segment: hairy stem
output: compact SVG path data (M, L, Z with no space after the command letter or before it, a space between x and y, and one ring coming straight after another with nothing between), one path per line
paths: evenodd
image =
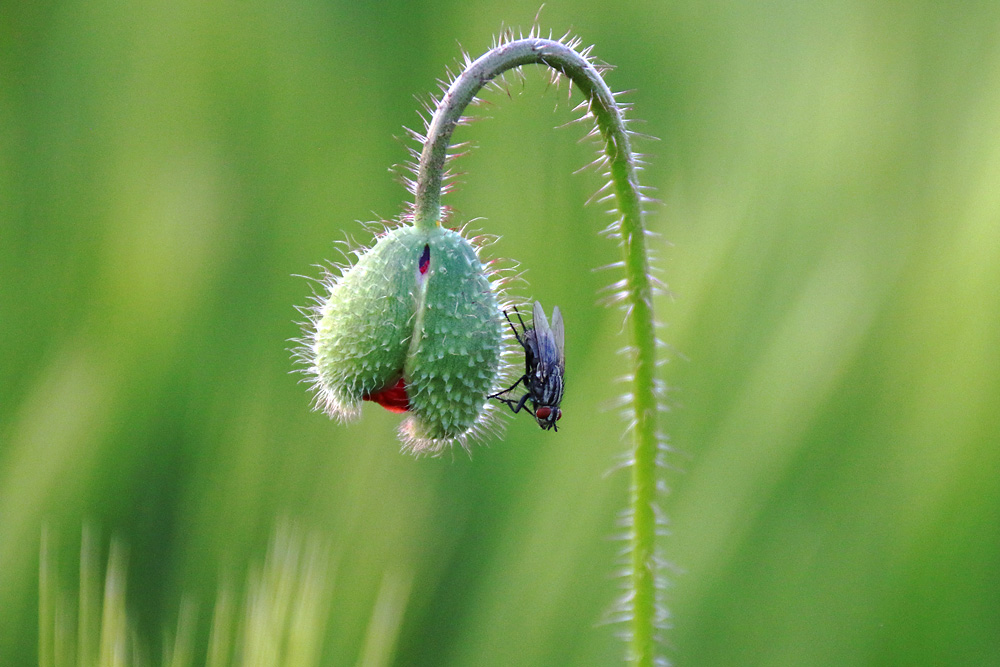
M420 159L414 202L414 224L421 229L440 225L442 184L450 139L468 104L487 83L508 70L528 64L544 64L569 78L584 95L601 134L610 177L616 197L627 284L625 298L632 341L632 399L634 411L630 513L632 518L629 585L630 663L636 665L653 665L657 619L655 570L657 431L657 402L654 379L656 355L652 293L639 187L628 133L622 113L606 83L587 57L562 42L531 37L501 44L467 66L444 94L430 123Z

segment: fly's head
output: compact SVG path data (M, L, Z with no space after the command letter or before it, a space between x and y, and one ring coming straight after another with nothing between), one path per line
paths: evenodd
M544 430L558 430L556 423L561 417L561 411L560 407L541 406L535 407L535 418L539 426Z

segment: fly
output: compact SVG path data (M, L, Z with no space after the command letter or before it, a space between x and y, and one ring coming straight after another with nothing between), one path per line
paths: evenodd
M553 429L557 431L556 421L561 418L560 404L563 396L565 363L564 344L564 325L559 307L553 307L551 328L540 303L536 301L533 307L532 326L525 325L516 306L514 310L521 327L520 333L506 311L504 314L525 354L525 373L510 387L488 397L503 402L516 414L523 408L533 415L542 430ZM517 400L503 397L515 389L521 383L527 391Z

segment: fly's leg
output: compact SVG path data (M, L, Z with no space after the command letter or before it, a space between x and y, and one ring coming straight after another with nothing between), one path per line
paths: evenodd
M494 398L505 402L514 403L511 399L498 398L502 395L510 392L516 388L521 383L526 380L527 375L522 375L515 383L508 388L500 391L494 394L488 396L487 398Z
M498 400L506 405L516 414L524 409L534 416L535 412L526 402L532 392L528 391L517 400L503 397L511 392L519 385L523 383L527 390L528 384L528 374L535 365L533 350L526 342L529 329L524 323L518 309L515 305L513 308L521 328L520 334L509 316L508 310L503 312L513 332L516 339L524 351L528 373L523 374L513 385L506 389L488 396L487 398Z
M494 399L506 404L516 415L521 409L525 409L534 416L533 410L525 403L531 393L526 393L516 402L512 399L501 397L505 394L507 394L513 390L520 384L526 381L528 375L522 375L512 386L504 390L488 396L487 399Z
M519 413L521 409L524 409L534 417L534 412L527 402L530 394L526 393L516 402L512 399L501 398L497 396L492 396L489 398L494 398L508 406L512 411L515 414Z
M533 417L535 413L526 403L526 402L530 395L529 393L525 393L520 399L516 407L512 407L513 412L516 414L523 408L527 410Z
M522 347L526 346L509 316L507 311L504 311L504 315L508 322L514 334L517 341ZM518 310L515 305L513 308L517 316L522 328L522 333L524 333L527 329L522 320Z

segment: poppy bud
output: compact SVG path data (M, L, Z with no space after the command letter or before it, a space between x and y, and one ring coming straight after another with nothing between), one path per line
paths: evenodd
M437 453L456 440L462 444L482 427L490 409L486 398L497 383L500 373L502 345L502 311L475 248L460 233L441 227L423 230L403 225L380 236L374 246L360 255L357 263L329 282L329 294L316 308L307 354L317 389L317 402L330 416L345 420L358 417L362 400L374 401L393 411L409 413L399 430L405 448L416 453Z

